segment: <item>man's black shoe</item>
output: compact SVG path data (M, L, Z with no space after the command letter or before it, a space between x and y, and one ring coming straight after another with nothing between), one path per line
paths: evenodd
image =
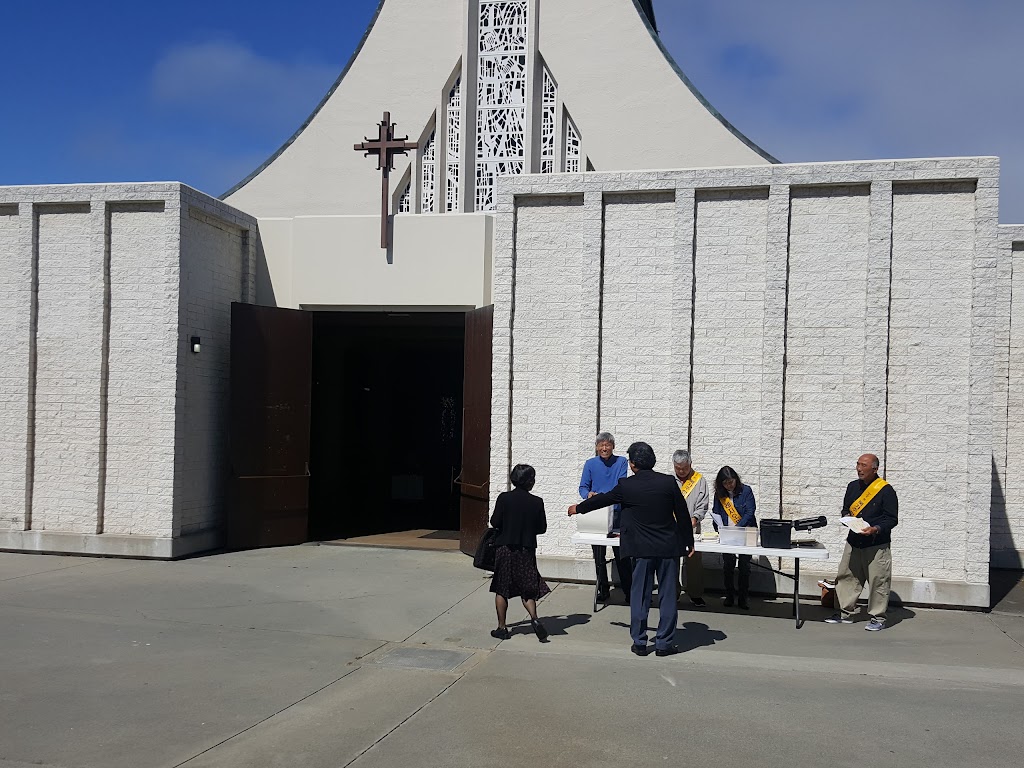
M664 649L656 649L655 654L659 657L674 655L682 652L678 646L674 645Z
M634 654L642 657L648 655L650 651L647 646L634 645L631 646L631 652Z
M735 603L734 597L728 595L723 601L723 607L734 607Z
M606 603L609 598L609 592L605 591L606 592L598 592L596 598L598 602Z
M691 603L696 607L706 607L706 601L702 598L698 597L696 598L691 598Z
M743 610L749 610L750 608L748 601L744 598L741 598L738 603L738 607Z

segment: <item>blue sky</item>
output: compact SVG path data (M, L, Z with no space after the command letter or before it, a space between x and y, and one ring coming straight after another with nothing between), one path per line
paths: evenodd
M0 49L6 62L0 124L0 184L179 179L217 196L258 166L301 124L343 68L376 8L377 0L317 0L286 3L263 0L179 0L171 5L113 0L92 4L56 0L46 3L7 3L0 24ZM713 105L748 136L783 161L982 154L1002 157L1002 222L1024 222L1024 98L1019 33L1024 27L1024 1L1002 0L654 0L664 44Z

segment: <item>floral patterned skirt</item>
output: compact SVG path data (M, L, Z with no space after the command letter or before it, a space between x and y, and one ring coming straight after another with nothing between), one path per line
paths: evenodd
M526 548L513 550L506 546L500 546L496 549L495 560L495 568L490 587L490 591L509 599L515 597L526 599L539 599L550 593L550 589L539 573L536 561L536 550Z

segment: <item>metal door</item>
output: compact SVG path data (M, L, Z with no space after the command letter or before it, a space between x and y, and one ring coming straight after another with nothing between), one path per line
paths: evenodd
M460 493L460 549L467 554L473 554L488 523L489 461L490 457L493 305L467 312L465 322L462 470L459 477Z
M305 311L231 303L230 418L230 460L231 474L226 537L228 549L237 549L296 544L308 540L309 468L312 326L311 314Z

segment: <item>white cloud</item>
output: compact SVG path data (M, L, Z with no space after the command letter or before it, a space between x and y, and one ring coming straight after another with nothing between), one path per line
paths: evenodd
M177 46L167 51L156 63L151 78L151 97L158 107L183 110L204 118L248 125L258 131L277 132L284 124L295 129L319 102L337 76L338 66L299 61L283 62L262 56L236 42L213 41Z
M748 136L783 161L955 155L999 155L1002 160L1002 221L1024 223L1024 144L1020 140L1020 127L1024 121L1024 87L1020 79L1019 29L1024 28L1024 3L958 0L863 0L854 3L825 0L789 0L785 2L664 0L655 6L662 38L679 64L715 107Z

